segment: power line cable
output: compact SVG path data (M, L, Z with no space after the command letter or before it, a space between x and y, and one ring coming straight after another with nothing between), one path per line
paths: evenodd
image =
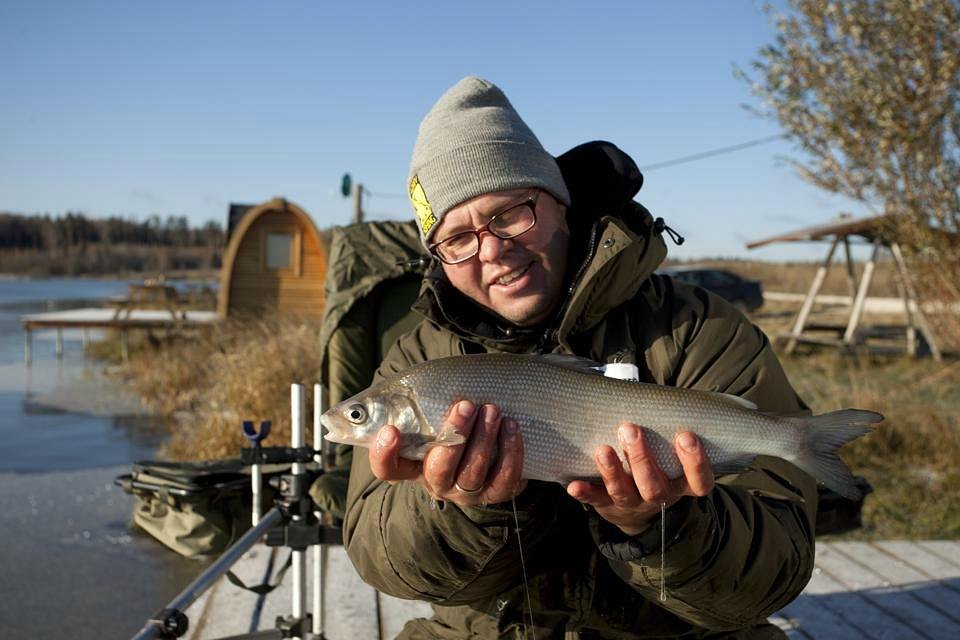
M723 147L648 165L640 167L641 171L648 171L695 161L733 152L786 138L788 134L779 134L748 141L734 145ZM396 199L406 199L407 195L394 193L371 192L364 187L364 193L369 196Z
M694 161L728 153L763 144L788 137L787 134L778 134L778 135L757 139L734 145L711 150L666 161L656 163L641 167L641 171L648 171Z

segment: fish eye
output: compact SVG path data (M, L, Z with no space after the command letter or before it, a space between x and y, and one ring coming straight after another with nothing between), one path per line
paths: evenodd
M361 424L366 420L367 414L365 406L358 403L356 403L351 405L347 408L346 415L349 421L355 424Z

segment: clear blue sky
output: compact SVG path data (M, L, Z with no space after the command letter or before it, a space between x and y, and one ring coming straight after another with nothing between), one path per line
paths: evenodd
M61 214L69 210L100 216L186 215L195 225L210 219L224 221L229 202L255 203L280 195L304 207L321 227L349 222L351 203L339 194L340 177L347 171L375 194L365 204L370 218L400 218L410 215L403 194L409 157L420 119L444 90L465 75L482 75L502 87L549 151L556 154L591 138L613 140L642 166L779 133L777 124L746 112L742 105L755 100L733 74L733 65L747 67L761 46L774 40L774 29L757 1L693 2L420 2L80 1L8 0L0 4L0 211ZM671 254L683 258L722 255L772 259L819 256L820 252L776 248L746 253L744 241L831 219L840 211L863 212L854 205L810 187L776 157L794 153L791 143L780 141L705 160L649 171L638 199L688 237L688 244Z

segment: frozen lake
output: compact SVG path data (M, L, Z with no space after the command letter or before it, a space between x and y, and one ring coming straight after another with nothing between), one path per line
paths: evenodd
M23 315L90 306L127 291L127 281L55 279L35 280L0 279L0 435L4 452L0 457L0 528L5 542L0 558L5 574L0 589L0 620L6 637L124 638L137 633L146 618L156 612L204 567L201 563L180 558L151 539L129 529L132 499L111 483L115 476L128 471L130 462L153 457L164 436L163 423L145 414L135 394L106 378L99 363L89 361L83 356L79 331L65 333L64 358L58 361L54 354L54 332L33 333L33 364L28 369L23 362L23 333L18 319Z

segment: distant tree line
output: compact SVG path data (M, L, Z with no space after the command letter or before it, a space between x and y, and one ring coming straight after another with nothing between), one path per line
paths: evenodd
M222 247L224 243L224 231L220 224L210 221L198 228L191 228L185 216L170 216L163 220L160 216L154 215L141 222L115 217L102 219L88 218L82 213L69 212L61 217L41 216L27 216L0 212L0 248L22 248L49 249L96 244L128 244L148 246L187 247Z
M90 218L82 213L70 212L62 216L27 216L10 213L0 213L0 272L39 275L105 274L127 272L162 272L180 270L206 270L219 268L226 235L221 225L212 221L192 229L186 217L170 216L164 219L157 215L138 221L118 217Z

